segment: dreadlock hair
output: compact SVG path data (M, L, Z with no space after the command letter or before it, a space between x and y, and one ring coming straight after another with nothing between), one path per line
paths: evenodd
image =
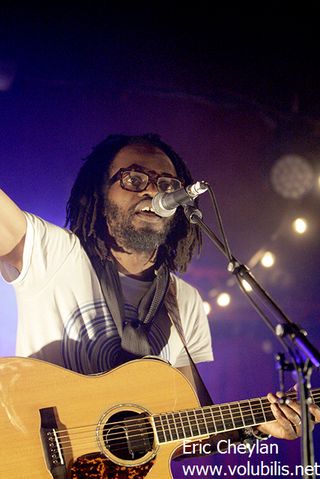
M181 158L170 146L162 141L158 134L149 133L147 134L130 136L121 134L109 136L95 147L90 155L82 161L86 161L81 168L73 185L67 205L65 226L69 227L79 238L81 243L90 254L97 255L103 263L110 254L109 248L110 240L104 212L105 208L104 191L106 182L109 178L109 168L116 154L124 147L130 145L144 145L156 147L163 151L171 160L176 170L178 177L183 179L187 185L193 182L190 172ZM157 266L163 263L172 271L184 272L196 251L199 255L201 247L201 233L199 227L189 223L182 210L178 208L172 223L166 242L159 247L157 258Z

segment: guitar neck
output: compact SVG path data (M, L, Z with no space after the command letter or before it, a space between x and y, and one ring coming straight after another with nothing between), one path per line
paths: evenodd
M271 410L271 405L266 396L265 397L246 400L179 411L154 415L153 418L159 442L165 443L181 439L195 439L201 437L235 430L257 425L275 420L274 416ZM320 389L314 389L310 394L315 404L320 405ZM289 399L296 399L296 392L286 394Z

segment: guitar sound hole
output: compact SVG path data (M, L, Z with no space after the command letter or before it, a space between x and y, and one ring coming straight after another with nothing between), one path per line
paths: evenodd
M136 460L142 457L148 452L152 450L153 442L153 431L150 423L145 414L131 411L122 411L111 416L103 427L103 439L106 449L120 459L125 460Z

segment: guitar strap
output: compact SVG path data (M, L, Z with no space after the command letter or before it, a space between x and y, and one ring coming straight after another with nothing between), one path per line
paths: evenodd
M167 267L163 265L156 271L156 275L154 280L147 292L140 301L138 308L138 320L132 321L126 319L124 311L124 298L117 268L112 258L108 258L104 263L94 254L90 250L90 242L85 248L98 277L104 297L111 315L114 321L121 339L121 347L124 352L123 357L123 362L139 357L146 356L152 354L151 348L148 339L148 331L154 318L156 317L163 303L169 284L169 271Z
M198 388L201 388L201 394L203 405L210 405L214 404L211 397L209 392L206 386L188 349L182 326L181 319L177 302L176 286L176 282L173 276L170 279L170 283L165 300L165 306L170 320L173 325L176 329L181 340L188 357L193 376L197 382Z

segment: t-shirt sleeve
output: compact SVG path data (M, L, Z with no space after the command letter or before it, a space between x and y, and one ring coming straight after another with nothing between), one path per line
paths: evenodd
M22 290L25 288L35 293L47 284L57 271L63 264L74 247L76 240L76 236L69 231L52 224L30 213L25 213L27 222L27 226L23 256L23 265L20 273L13 267L4 262L0 262L0 270L4 280L10 283L17 289Z
M202 299L198 291L180 278L177 282L177 297L182 325L189 352L192 358L195 363L204 362L213 360L212 344L211 335L208 319L205 312ZM189 360L184 347L176 360L175 367L181 367L189 364Z

